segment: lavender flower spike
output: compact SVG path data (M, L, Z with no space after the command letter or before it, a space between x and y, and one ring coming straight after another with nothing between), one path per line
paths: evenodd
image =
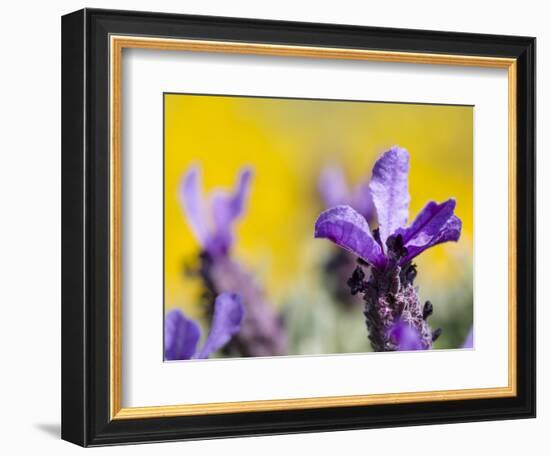
M214 310L213 325L217 322L215 311L214 298L220 293L237 291L241 297L246 314L240 323L240 329L228 343L224 343L224 353L239 353L244 356L267 356L284 355L287 351L286 335L281 319L267 299L263 290L251 273L232 257L231 248L234 243L234 226L236 221L243 216L248 195L250 191L251 169L247 167L242 168L232 194L218 189L214 190L208 198L203 198L201 190L199 168L193 165L182 179L179 195L187 221L201 247L197 274L202 280L208 305L206 310L210 315ZM210 351L208 341L196 357L200 357Z
M243 215L246 200L249 190L252 173L250 168L242 168L234 191L231 195L221 190L214 190L209 198L203 198L200 180L200 169L193 165L184 177L180 185L180 199L189 225L201 247L212 256L224 256L228 254L234 239L234 224Z
M165 360L175 360L204 359L222 347L239 331L241 323L244 317L244 309L241 297L233 293L222 293L215 299L214 313L210 332L201 350L196 349L200 336L200 327L196 322L185 317L181 311L177 309L169 312L165 319L165 339L164 343L165 353Z
M372 232L363 216L349 206L338 206L321 213L315 225L315 237L328 239L358 256L370 273L367 277L361 265L357 267L348 283L353 294L362 293L365 303L365 313L371 344L376 351L399 350L399 343L395 337L395 325L399 322L406 324L415 330L421 339L423 349L429 349L442 330L432 331L426 320L434 310L429 300L422 306L413 283L416 276L416 268L410 261L427 249L443 242L458 241L461 230L461 221L454 213L456 203L453 198L439 204L431 201L424 207L413 222L406 227L410 197L408 191L409 155L405 149L395 146L383 154L374 165L370 186L372 197L377 214L378 228Z

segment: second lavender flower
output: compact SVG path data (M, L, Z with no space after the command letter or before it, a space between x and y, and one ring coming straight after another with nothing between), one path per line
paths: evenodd
M369 338L374 351L429 349L441 333L441 329L432 330L426 319L433 313L433 306L428 300L422 305L414 282L417 272L412 260L426 249L448 241L459 241L462 223L454 213L456 202L451 198L439 204L433 201L428 202L411 224L407 226L410 198L408 191L409 156L405 149L395 146L382 155L375 164L369 186L378 222L378 228L371 231L365 217L348 205L340 205L327 210L320 215L315 225L315 237L328 239L357 256L359 263L348 283L352 294L361 293L365 302L365 314Z

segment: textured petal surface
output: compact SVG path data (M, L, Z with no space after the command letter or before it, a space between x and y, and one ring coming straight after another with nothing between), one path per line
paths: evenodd
M235 334L239 331L245 312L241 296L235 293L224 292L217 296L214 305L214 312L210 332L205 343L197 357L202 359L206 358L212 353L224 346L231 338Z
M443 243L452 241L455 242L459 240L461 232L462 222L457 216L451 215L445 223L439 230L439 231L432 236L424 236L418 238L417 242L409 241L406 246L408 252L407 256L402 259L400 263L404 264L411 260L425 250L433 246Z
M200 179L200 172L198 167L192 166L182 180L179 193L181 203L185 213L187 222L200 245L204 248L206 245L208 237L208 221L202 195Z
M422 339L418 331L405 322L399 321L392 327L390 335L391 339L398 347L398 351L403 351L422 350L424 347L422 343Z
M164 340L165 360L184 360L191 359L195 354L198 341L200 337L200 328L194 321L186 318L181 311L176 309L171 311L166 315L164 331Z
M408 217L408 210L410 199L408 188L409 156L408 152L402 148L394 146L380 157L377 161L374 166L371 180L369 185L377 215L379 225L380 237L383 245L385 245L386 239L398 229L406 225Z
M337 166L326 166L321 172L319 179L319 193L327 208L331 208L335 206L350 203L350 192L342 169Z
M402 234L404 245L423 245L439 233L442 228L453 214L456 204L455 199L450 199L440 204L431 201L423 208L409 227L396 230L396 234Z
M462 348L473 348L473 328L471 328L462 346Z
M315 237L328 239L343 248L353 253L374 266L381 267L385 264L385 258L382 252L381 248L372 236L366 219L359 213L349 206L341 205L343 206L337 206L321 213L315 225Z
M246 200L249 192L250 184L252 173L249 168L244 168L240 174L234 191L231 195L221 191L215 191L212 196L211 203L213 221L215 226L213 235L209 242L209 246L212 254L227 253L233 241L233 224L244 212Z

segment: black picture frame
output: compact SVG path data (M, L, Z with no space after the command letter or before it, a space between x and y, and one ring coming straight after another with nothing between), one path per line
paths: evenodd
M79 445L88 446L175 440L326 431L535 417L535 235L535 38L489 35L214 17L122 11L84 9L62 17L62 438ZM116 420L110 420L109 281L109 56L108 39L111 34L149 36L374 50L517 58L517 221L517 281L517 395L513 397L258 412Z

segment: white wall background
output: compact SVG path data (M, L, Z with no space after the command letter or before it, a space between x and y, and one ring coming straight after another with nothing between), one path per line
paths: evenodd
M0 452L4 454L70 454L80 451L77 447L59 440L60 404L60 16L83 6L322 22L536 36L538 40L538 231L539 235L538 296L538 418L534 420L510 421L362 431L176 443L97 449L93 454L190 454L197 455L230 454L363 454L440 454L445 456L484 453L504 455L530 452L544 455L550 445L543 432L550 430L550 395L544 386L549 385L550 334L544 324L550 316L548 308L549 292L543 286L550 270L543 261L550 253L550 244L544 234L550 232L550 213L544 202L550 195L550 181L543 177L550 167L549 159L543 152L543 122L550 117L550 97L541 81L550 80L550 38L545 1L463 1L457 2L394 0L390 2L375 2L343 0L336 2L307 1L201 0L178 1L158 0L89 0L85 2L67 0L51 2L4 2L0 21L0 54L2 61L0 72L0 200L1 204L0 247Z

